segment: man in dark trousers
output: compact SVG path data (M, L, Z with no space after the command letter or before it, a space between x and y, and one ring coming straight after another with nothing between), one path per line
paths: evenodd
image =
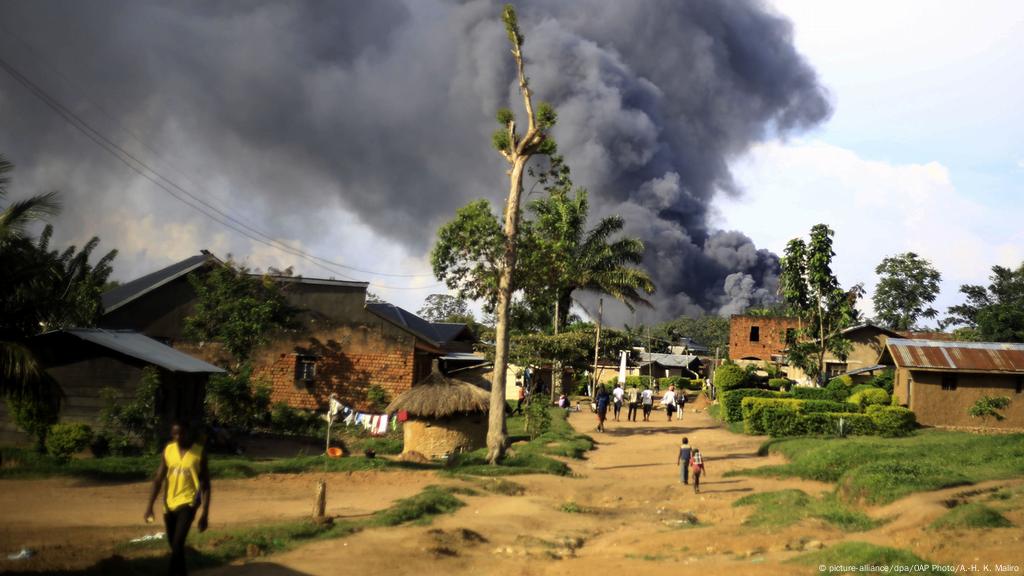
M197 527L200 533L207 529L211 494L207 455L203 444L197 442L191 429L183 423L175 423L171 429L171 442L165 447L160 465L157 469L144 519L148 524L154 521L154 504L165 481L164 518L167 540L171 550L169 574L173 576L187 576L185 544L188 533L196 513L201 505L201 512Z
M677 465L681 465L680 470L680 481L684 484L688 484L691 455L691 449L687 437L683 437L677 458Z

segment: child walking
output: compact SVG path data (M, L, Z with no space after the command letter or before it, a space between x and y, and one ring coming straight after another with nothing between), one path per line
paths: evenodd
M705 468L700 450L693 447L690 462L690 467L694 483L694 493L700 493L699 483L700 485L700 479L705 470Z

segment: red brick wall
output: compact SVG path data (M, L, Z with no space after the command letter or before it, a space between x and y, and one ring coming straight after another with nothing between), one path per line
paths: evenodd
M316 359L316 376L311 384L296 379L296 361L299 356L295 353L282 353L272 364L262 364L254 368L254 379L266 381L272 386L272 403L284 402L296 408L324 410L331 392L337 393L341 402L358 410L369 411L370 407L366 394L374 384L384 389L391 399L412 387L414 374L414 353L411 345L406 348L396 346L376 352L327 351Z
M729 356L733 360L747 358L754 358L770 362L772 354L780 354L786 349L786 335L787 329L796 329L799 321L795 318L777 317L731 316L730 321ZM759 341L753 343L750 339L751 327L759 327Z

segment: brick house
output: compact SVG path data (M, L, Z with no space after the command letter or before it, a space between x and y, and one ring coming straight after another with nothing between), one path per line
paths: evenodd
M902 334L868 323L864 323L841 330L841 336L850 341L851 347L845 358L838 357L830 351L826 351L824 358L826 380L842 375L849 375L854 382L859 384L865 382L875 375L889 368L876 362L885 347L888 338L900 338ZM790 365L784 365L783 370L787 377L800 385L815 385L814 381L801 368Z
M284 402L296 408L323 409L330 393L337 393L343 403L367 412L371 407L366 394L376 385L392 399L429 374L432 360L452 349L471 347L472 335L461 325L433 324L392 304L365 302L368 283L287 276L270 276L280 286L290 306L297 311L295 328L276 333L252 356L253 378L268 382L272 388L272 402ZM104 294L105 312L99 324L105 328L132 329L206 359L213 359L217 354L217 347L188 342L184 335L185 320L194 308L196 295L188 280L188 274L199 274L222 263L211 254L205 252L128 283Z
M957 427L979 427L1024 430L1024 344L943 341L889 338L877 363L894 367L893 394L897 402L915 412L918 422L932 426ZM990 418L983 420L972 418L969 413L970 408L983 396L1008 398L1010 402L1007 408L1001 411L1004 420Z
M769 317L742 315L730 316L729 358L735 361L760 362L772 362L774 357L783 355L789 343L795 338L798 327L798 319L790 317Z

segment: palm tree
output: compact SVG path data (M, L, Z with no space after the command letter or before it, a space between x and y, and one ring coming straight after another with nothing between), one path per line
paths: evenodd
M16 300L15 292L40 277L39 272L45 274L50 270L40 270L37 259L30 257L34 249L25 237L26 228L32 223L59 211L59 204L56 192L51 192L9 203L0 210L0 268L4 274L4 288L0 290L0 298L6 302ZM20 340L26 335L8 322L9 316L5 314L0 319L0 395L25 392L31 388L31 384L40 374L39 366L31 352ZM6 201L13 164L0 154L0 201Z
M533 232L537 257L531 269L538 275L537 281L545 286L544 299L557 305L556 328L566 324L575 291L582 290L608 295L622 302L632 311L637 305L651 306L643 294L654 294L654 283L645 271L634 266L641 263L645 247L641 240L627 237L613 240L614 236L622 231L625 222L619 215L602 218L594 228L586 230L589 205L586 190L578 188L570 198L565 185L551 189L548 197L534 201L529 208L535 213Z

